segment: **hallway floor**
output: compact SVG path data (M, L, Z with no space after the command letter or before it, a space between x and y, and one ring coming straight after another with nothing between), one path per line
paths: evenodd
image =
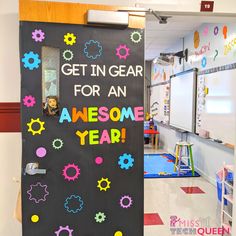
M144 236L164 236L177 235L177 227L181 230L184 228L211 227L219 227L220 223L220 204L217 199L217 192L216 188L202 177L194 178L159 178L145 179L144 182L145 189L144 194L144 205L145 217ZM149 147L145 147L144 152L145 154L156 153L163 153L161 150L155 151ZM173 220L175 216L179 221L175 225L175 227L171 227L170 222L171 216ZM192 235L183 233L181 235ZM194 226L189 224L194 222Z

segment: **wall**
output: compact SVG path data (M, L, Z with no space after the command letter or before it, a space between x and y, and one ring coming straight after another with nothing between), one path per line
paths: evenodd
M234 160L234 152L230 149L216 143L214 143L208 140L205 140L195 135L188 135L188 141L194 143L193 150L193 154L195 166L202 176L212 183L212 184L216 185L215 179L215 175L217 171L221 168L224 161L228 164L233 164ZM180 133L172 129L159 125L158 124L158 128L160 132L160 144L163 149L173 154L174 154L174 149L176 142L181 139Z
M108 0L90 0L89 3L92 4L116 5L122 6L141 7L145 7L146 9L153 8L151 9L155 9L159 12L161 11L170 12L199 12L200 10L200 6L201 0L173 0L169 1L157 0L116 0L112 1ZM235 13L236 4L235 0L215 0L214 3L214 11L218 13ZM73 2L84 3L88 3L88 0L47 0L50 1Z
M149 86L151 85L151 76L150 78L151 72L151 63L153 62L149 61L146 61L145 64L145 70L144 87L144 114L146 114L146 112L149 112L150 100L150 90Z
M20 102L20 90L19 53L19 42L18 33L19 29L18 16L18 0L13 0L9 1L5 0L0 0L0 27L1 31L0 46L0 78L1 82L0 91L0 102ZM21 236L21 224L13 218L13 214L19 189L19 183L13 182L13 177L19 180L20 179L21 161L21 133L0 133L0 144L1 150L0 159L1 163L0 180L0 194L1 198L0 205L0 217L1 221L0 226L0 235L13 236Z
M234 198L233 211L233 222L234 222L232 226L232 232L236 232L236 222L235 224L236 220L236 194L234 194ZM234 174L234 183L236 183L236 174ZM236 173L236 164L234 167L234 173ZM235 159L236 161L236 151L234 157ZM234 187L234 193L236 192L236 190L235 192L236 187ZM235 131L236 133L236 128Z
M169 120L169 103L170 89L169 80L171 75L183 70L183 63L180 65L178 62L178 58L174 57L174 64L169 63L165 61L165 57L163 58L155 58L152 63L151 73L150 104L150 113L155 121L162 122L160 123L168 124ZM183 44L183 39L179 39L173 46L165 51L168 52L177 52L182 50Z
M18 0L5 1L7 0L0 0L0 27L1 31L0 48L0 68L1 66L0 75L1 80L0 93L0 102L18 102L20 99L20 82L19 49L19 34L18 9Z
M20 175L21 157L20 159L21 151L21 133L0 133L0 141L1 153L0 158L1 162L0 181L0 194L1 198L0 205L0 210L1 208L0 215L1 220L0 229L0 235L13 236L21 236L21 225L13 216L17 198L17 195L20 188L20 183L13 182L13 178L20 181Z
M234 164L234 150L227 148L220 144L214 143L208 140L205 140L193 134L188 136L188 141L194 143L193 149L193 153L195 165L199 172L207 179L212 183L215 184L215 175L218 170L222 167L223 162L230 164ZM224 44L222 44L223 35L222 32L223 24L218 24L219 28L219 38L207 39L202 34L207 25L209 29L209 34L211 33L213 36L213 30L216 24L204 24L198 29L200 36L200 45L197 50L198 51L200 50L202 45L209 41L211 42L211 49L205 53L208 62L206 67L202 68L201 63L202 55L197 57L193 56L190 56L189 61L183 65L185 70L195 67L200 69L207 69L211 67L215 67L229 63L233 63L235 59L236 47L226 56L224 56ZM163 125L159 125L160 133L160 137L161 147L162 147L169 152L174 153L175 143L181 138L179 133ZM185 48L190 48L190 55L193 54L193 33L192 33L184 38L184 42ZM166 51L175 51L182 50L183 46L183 42L179 41L169 49ZM173 68L174 73L180 72L183 70L183 66L177 65L179 61L175 61ZM228 36L230 39L230 33L235 32L235 25L230 24L232 25L228 25ZM215 50L216 49L220 50L218 56L216 60L214 60ZM217 47L217 43L222 45ZM152 80L153 85L156 82Z

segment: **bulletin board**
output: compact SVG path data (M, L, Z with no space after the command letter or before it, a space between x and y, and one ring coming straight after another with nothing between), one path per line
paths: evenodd
M173 66L171 65L161 65L157 63L154 59L154 62L152 63L151 78L151 82L150 109L150 113L155 121L160 122L166 124L168 124L169 120L169 107L170 85L170 77L173 73Z
M198 77L198 92L197 90L198 98L197 103L196 132L198 133L202 130L209 132L209 137L229 144L235 144L235 118L236 96L235 92L236 84L236 64L234 64L218 67L220 68L212 68L212 69L201 73Z
M151 91L150 106L150 113L155 121L160 122L166 124L168 124L169 120L169 103L170 83L168 82L164 83L160 83L150 87Z
M39 163L39 168L47 170L45 175L34 175L22 174L23 224L23 236L59 235L63 234L72 235L130 235L143 236L143 103L144 69L144 31L140 29L118 29L86 27L81 25L32 22L21 21L20 28L21 86L22 136L22 170L29 163ZM58 100L56 108L46 112L50 102L44 100L42 81L43 67L42 49L43 45L59 51L59 70L55 72L55 68L48 68L46 76L51 83L59 75L58 94L55 85L52 91L57 94Z
M171 65L161 65L157 63L159 62L154 62L152 63L151 74L151 81L152 85L154 85L160 83L167 82L170 78L170 77L173 73L173 66Z

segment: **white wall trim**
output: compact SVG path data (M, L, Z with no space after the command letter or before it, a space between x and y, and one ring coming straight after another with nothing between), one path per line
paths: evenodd
M217 180L213 178L205 173L201 170L197 168L194 169L202 176L200 177L202 177L214 186L216 187L217 186L216 181Z

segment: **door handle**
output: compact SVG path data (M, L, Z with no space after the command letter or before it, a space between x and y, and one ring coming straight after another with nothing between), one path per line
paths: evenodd
M32 175L41 174L45 175L46 173L46 169L39 169L39 163L28 163L26 166L25 170L25 174Z

